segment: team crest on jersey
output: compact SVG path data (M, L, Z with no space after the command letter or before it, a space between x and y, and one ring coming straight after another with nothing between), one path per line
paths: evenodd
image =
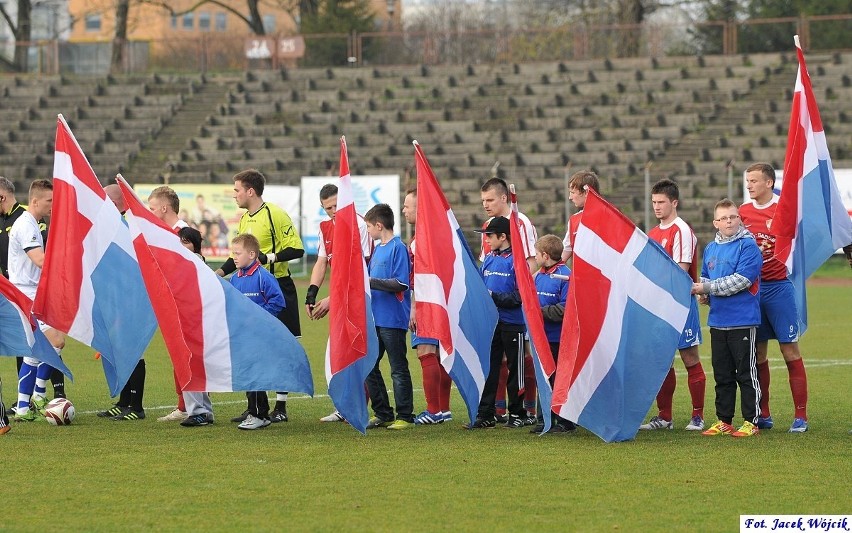
M661 243L662 247L666 247L668 240L667 238L663 238Z
M773 219L769 219L765 221L767 230L769 230L771 226L772 220Z

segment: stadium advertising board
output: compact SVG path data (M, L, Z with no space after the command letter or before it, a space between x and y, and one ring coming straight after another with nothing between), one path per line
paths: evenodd
M201 232L203 240L202 253L209 261L224 261L229 255L229 242L236 235L239 220L244 210L237 207L233 197L233 184L169 184L178 195L181 207L179 217ZM297 229L300 229L300 187L291 186L266 185L263 196L265 201L278 205L288 213ZM145 202L152 191L160 185L156 184L137 184L133 187L137 195Z
M379 203L387 203L394 212L395 220L394 234L401 235L401 229L404 223L401 219L400 204L399 175L376 175L374 176L352 176L352 185L356 212L362 215L373 206ZM306 176L301 179L302 191L301 201L304 224L302 234L303 243L307 254L316 256L319 237L319 224L328 217L320 204L319 195L320 191L323 186L330 183L337 185L337 177L326 177Z

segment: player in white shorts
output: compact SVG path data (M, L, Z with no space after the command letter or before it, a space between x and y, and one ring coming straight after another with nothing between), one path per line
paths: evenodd
M30 299L34 299L40 278L45 256L43 237L37 221L51 214L53 195L53 186L49 180L38 179L31 184L29 192L29 204L26 211L12 225L9 236L8 269L10 281ZM42 411L47 402L46 393L46 383L53 371L52 367L31 357L24 357L18 379L18 398L14 420L18 422L35 420L37 411ZM64 346L64 334L39 321L39 326L58 354Z

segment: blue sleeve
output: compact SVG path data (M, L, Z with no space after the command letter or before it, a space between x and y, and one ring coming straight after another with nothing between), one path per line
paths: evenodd
M561 304L565 305L567 301L567 296L569 288L570 280L564 280L560 285L561 287L559 299ZM568 277L571 275L571 270L566 268Z
M702 257L702 266L700 276L700 278L709 280L709 275L707 265L707 259L712 243L706 246L704 250Z
M400 245L395 247L392 262L393 268L392 272L394 278L398 280L400 284L408 287L410 280L410 271L411 265L408 250L400 241Z
M265 303L261 306L271 314L277 316L280 311L286 307L286 303L277 281L274 276L263 269L259 270L269 275L262 275L260 279L260 288L264 296Z
M741 255L737 267L737 273L751 281L754 282L759 278L763 263L763 258L759 248L753 239L745 239L741 248Z

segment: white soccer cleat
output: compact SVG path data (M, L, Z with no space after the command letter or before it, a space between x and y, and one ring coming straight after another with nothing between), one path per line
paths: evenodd
M188 415L186 412L176 409L168 414L158 418L157 420L162 422L173 421L182 421L186 419Z
M685 430L690 431L703 431L705 426L703 418L697 416L693 416L690 423L685 427Z
M639 430L646 430L673 429L673 422L665 420L658 416L655 416L650 419L648 423L640 425Z

